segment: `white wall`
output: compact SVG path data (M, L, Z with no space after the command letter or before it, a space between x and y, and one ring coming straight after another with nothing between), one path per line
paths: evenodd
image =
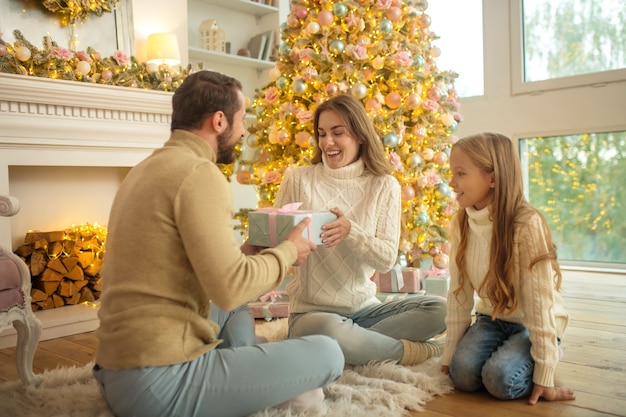
M626 82L608 84L602 87L583 87L549 91L536 95L511 96L511 46L509 30L509 12L510 2L503 0L483 0L485 79L485 96L461 100L462 105L460 111L464 118L457 132L459 137L484 131L493 131L505 134L513 138L525 137L534 134L569 133L614 129L626 129ZM462 72L463 68L454 68L458 72Z

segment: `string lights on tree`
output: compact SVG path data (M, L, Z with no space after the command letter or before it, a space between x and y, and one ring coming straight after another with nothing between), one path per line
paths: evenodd
M250 109L257 119L245 144L246 149L239 161L238 182L256 186L260 206L272 206L286 168L292 165L305 165L310 163L313 153L313 113L318 104L337 94L348 93L362 101L378 132L396 177L402 186L402 234L400 250L409 260L442 245L446 239L445 229L457 205L447 182L449 178L448 155L460 120L458 96L454 88L455 72L439 70L435 61L441 52L433 43L438 38L430 29L431 18L426 12L428 4L427 0L294 0L286 22L281 26L282 42L275 53L276 66L270 72L272 81L256 93ZM245 214L238 217L245 221Z

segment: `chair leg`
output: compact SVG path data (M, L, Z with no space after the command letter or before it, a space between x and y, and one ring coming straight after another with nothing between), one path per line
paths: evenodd
M42 326L40 321L33 315L29 316L27 315L24 321L12 321L17 332L16 363L19 376L24 384L37 384L42 380L41 376L33 374L33 361L35 352L40 339Z

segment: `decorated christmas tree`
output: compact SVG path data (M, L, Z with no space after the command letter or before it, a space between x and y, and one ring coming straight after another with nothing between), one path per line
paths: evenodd
M260 207L272 206L285 169L290 166L309 164L313 154L314 144L312 116L318 104L337 94L348 93L362 100L379 134L396 177L402 188L402 233L399 255L405 254L409 262L421 253L436 251L445 246L447 224L457 205L447 182L449 178L448 154L460 119L458 98L454 88L455 72L439 70L435 61L441 52L433 43L438 37L429 29L431 18L426 12L428 5L427 0L294 0L287 20L281 27L282 40L275 54L276 66L270 72L271 82L256 93L249 110L257 117L239 160L238 183L256 185Z

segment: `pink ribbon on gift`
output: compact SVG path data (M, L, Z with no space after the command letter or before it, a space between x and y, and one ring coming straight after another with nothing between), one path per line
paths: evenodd
M279 208L261 208L257 209L257 212L268 213L270 246L273 247L278 244L277 237L276 214L307 214L307 217L312 218L312 211L308 210L298 210L302 203L300 202L293 203L287 204ZM308 237L312 236L313 232L313 228L311 223L308 224Z
M440 269L433 266L430 270L424 272L424 275L428 277L435 276L445 276L449 275L448 269Z
M266 302L271 301L272 303L278 300L284 296L286 296L289 294L285 291L271 291L267 293L260 296L259 299L262 302Z

